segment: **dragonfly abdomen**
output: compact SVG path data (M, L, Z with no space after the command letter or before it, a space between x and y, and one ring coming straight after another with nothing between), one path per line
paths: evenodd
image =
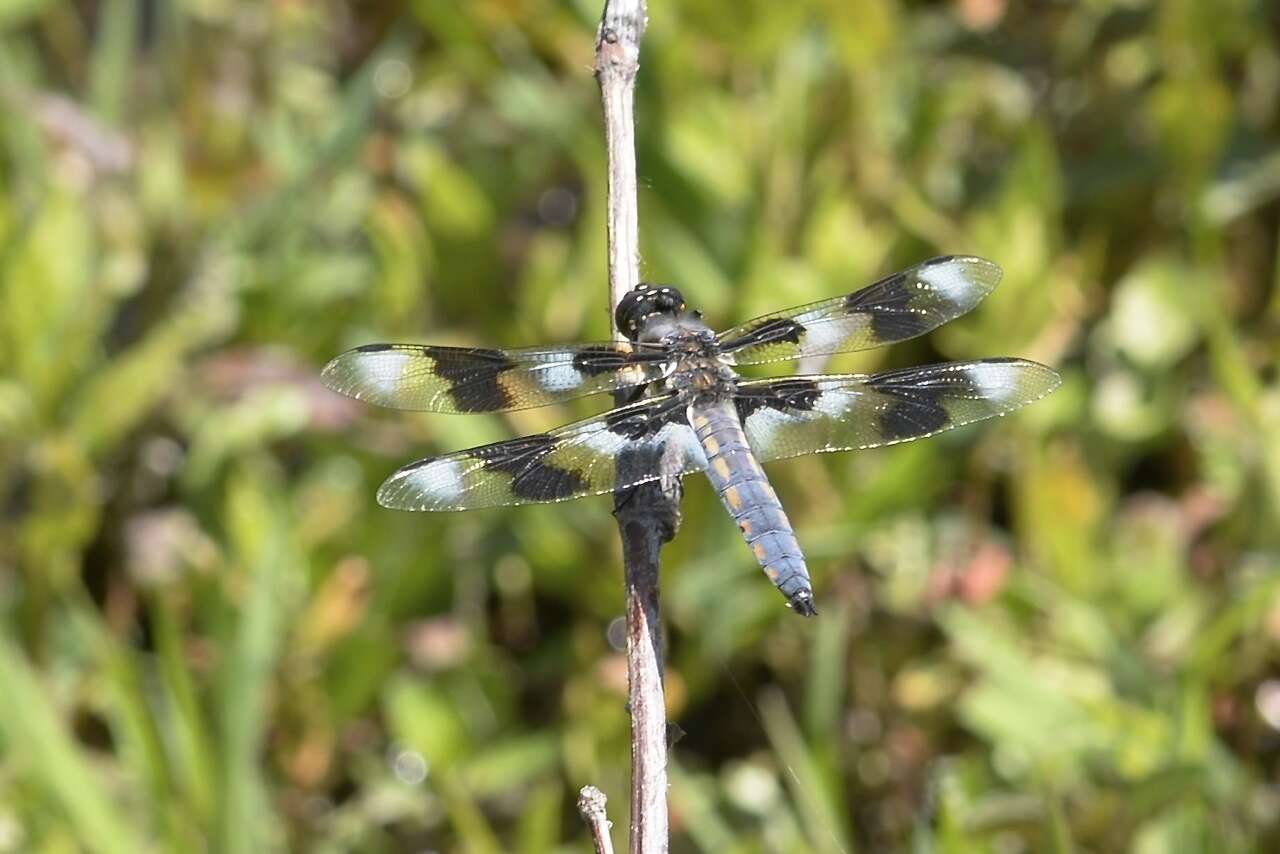
M792 528L778 498L750 447L735 409L730 402L705 404L693 403L689 410L690 421L707 457L707 475L725 507L733 518L764 572L783 594L793 609L806 617L815 614L812 589L805 562Z

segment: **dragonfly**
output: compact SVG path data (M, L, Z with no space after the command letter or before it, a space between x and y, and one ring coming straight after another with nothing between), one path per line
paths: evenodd
M671 484L694 472L704 472L762 570L798 615L816 615L811 579L794 530L760 464L804 455L887 446L926 437L1010 412L1047 395L1059 385L1060 376L1047 366L1015 357L950 362L865 374L822 374L750 379L738 374L738 367L862 350L916 338L970 311L997 286L1002 274L997 264L971 255L933 258L851 293L768 314L717 334L671 285L642 284L625 295L615 310L615 325L628 340L516 349L465 348L410 344L366 344L339 355L322 370L322 380L334 391L380 406L441 413L486 413L544 406L587 395L613 392L627 402L602 414L553 430L423 459L398 469L381 486L376 496L382 507L414 511L458 511L618 493L652 480Z

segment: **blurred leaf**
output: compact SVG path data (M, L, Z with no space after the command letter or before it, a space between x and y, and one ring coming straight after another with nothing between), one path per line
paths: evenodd
M189 668L189 663L182 647L183 640L174 616L172 600L160 596L150 609L156 639L159 668L167 703L171 711L168 721L166 745L171 755L174 776L192 810L203 826L211 826L214 808L216 769L209 723L198 699Z
M531 793L521 815L516 835L518 842L518 851L527 854L554 850L562 839L561 814L565 792L557 782L548 781L538 785Z
M136 0L106 0L100 10L98 38L92 63L91 100L99 116L112 124L118 123L128 84L132 83L133 54L136 36L140 26L140 3Z
M256 851L278 845L269 803L266 799L260 759L267 720L271 678L281 646L281 631L288 619L287 585L299 570L289 536L289 523L282 500L272 485L249 473L246 467L232 481L226 510L228 530L245 575L245 587L219 676L220 769L217 822L214 837L219 848L226 851Z
M1129 272L1116 286L1112 318L1112 328L1117 347L1138 364L1151 369L1166 369L1189 352L1196 342L1198 330L1195 293L1211 284L1171 258L1149 258Z
M775 751L788 773L788 783L805 823L808 842L814 850L848 852L853 850L848 834L842 826L835 805L837 799L830 782L822 774L811 750L803 741L799 730L781 694L771 690L760 697L760 711L765 730Z
M63 717L40 684L36 672L7 635L0 635L0 684L4 685L8 701L0 705L0 731L6 747L21 762L26 774L45 791L70 823L69 827L80 845L94 852L136 852L144 850L141 839L135 836L134 827L122 820L118 805L113 803L108 791L81 754L81 750L62 723Z
M0 27L9 28L24 23L28 19L42 12L44 8L50 5L50 0L0 0Z
M471 749L465 725L446 696L437 690L401 677L388 687L387 702L391 731L396 740L419 751L427 761L430 768L450 768Z
M600 2L298 3L0 0L0 186L0 664L14 700L0 714L0 850L585 851L568 796L587 780L612 793L617 836L627 821L626 672L609 630L623 603L609 500L453 514L397 514L376 506L377 485L401 464L444 451L545 430L608 407L605 398L511 414L453 418L376 410L323 389L317 370L339 350L383 338L480 347L606 338L606 155L591 59ZM806 624L788 613L704 479L688 478L681 532L663 551L670 711L685 734L673 749L671 850L1272 851L1280 841L1280 801L1269 781L1280 706L1274 659L1280 636L1280 400L1275 202L1280 131L1280 39L1271 5L1254 0L1066 3L1043 9L997 0L769 3L692 0L651 9L634 100L644 277L673 283L717 325L846 292L934 254L980 253L1004 267L1003 284L970 314L900 346L753 372L864 371L951 359L1023 356L1059 367L1066 382L1053 396L1006 419L895 448L795 460L768 467L808 561L822 617Z

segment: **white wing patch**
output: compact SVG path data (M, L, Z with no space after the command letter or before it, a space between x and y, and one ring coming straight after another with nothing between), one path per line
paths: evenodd
M1021 401L1026 395L1026 390L1029 385L1037 381L1043 384L1049 382L1041 374L1023 363L1015 362L981 362L967 366L965 370L969 380L984 398L1003 404L1013 401Z
M834 391L840 390L839 382L823 381L818 384L821 391L814 403L815 418L819 415L837 419L845 415L849 410L851 402L848 394L829 394L827 390Z
M418 467L402 471L386 481L379 490L380 503L386 504L389 499L408 489L425 499L420 509L431 509L435 503L446 504L457 500L463 495L465 484L462 460L446 458L437 460Z
M686 424L671 423L662 427L655 436L656 441L665 443L664 454L671 460L679 464L680 469L695 470L706 469L707 459L703 448L692 428Z
M999 267L975 256L952 259L942 263L922 265L915 274L919 280L952 303L968 305L976 301L974 297L989 291L998 282L1000 275ZM982 282L983 289L975 289L975 282ZM975 275L975 268L981 269L982 276Z
M776 445L780 432L794 427L797 419L797 413L786 413L770 407L764 407L750 414L744 421L744 430L753 449L758 452Z
M588 448L602 456L608 456L616 453L623 441L622 437L616 434L602 423L598 428L583 432L572 439L574 445Z
M797 315L794 320L804 326L804 350L816 353L828 353L837 352L844 341L857 333L867 325L865 317L855 316L832 315L828 308L814 310Z
M365 354L358 364L359 379L362 384L373 389L380 395L390 396L396 393L403 378L407 367L411 364L412 358L408 353L390 350L385 352Z
M583 374L569 364L557 364L549 366L544 370L540 370L538 374L538 382L546 389L553 391L566 391L578 388L583 384Z

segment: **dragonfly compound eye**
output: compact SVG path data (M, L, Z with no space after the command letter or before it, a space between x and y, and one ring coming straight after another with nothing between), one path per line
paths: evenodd
M643 330L646 321L653 316L663 314L674 314L684 310L685 305L683 297L678 290L670 286L643 284L626 294L620 302L615 313L615 324L628 338L635 340Z

